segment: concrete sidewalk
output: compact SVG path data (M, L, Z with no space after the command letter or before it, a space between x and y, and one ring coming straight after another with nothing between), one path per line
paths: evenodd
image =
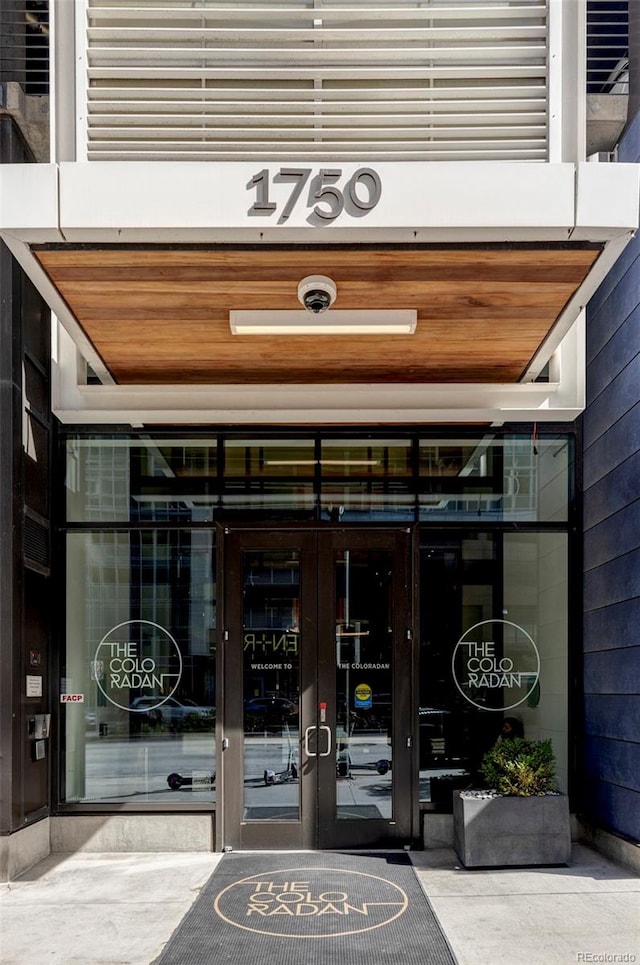
M565 965L575 962L640 962L640 877L583 845L574 845L571 868L468 871L461 868L451 850L412 852L413 864L460 965ZM80 854L51 856L14 881L0 886L0 962L8 965L150 965L162 949L222 857L216 854ZM403 965L400 949L397 965Z
M571 867L489 870L464 870L451 850L418 852L411 854L414 866L441 926L460 965L566 965L584 962L640 962L640 876L612 862L598 852L586 846L573 843Z

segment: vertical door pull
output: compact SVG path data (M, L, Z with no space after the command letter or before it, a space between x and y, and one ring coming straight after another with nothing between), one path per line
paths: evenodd
M327 738L327 747L326 751L321 752L317 755L320 757L326 757L330 755L332 751L332 733L331 728L327 725L320 725L318 729L323 732L326 732Z
M316 752L312 752L309 747L309 740L311 732L316 730L316 725L311 725L306 728L304 735L304 747L305 753L307 757L314 757L318 756Z

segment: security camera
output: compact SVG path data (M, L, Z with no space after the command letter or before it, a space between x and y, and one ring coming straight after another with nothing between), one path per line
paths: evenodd
M336 284L329 278L323 275L312 275L304 278L298 285L298 297L306 310L314 314L325 312L335 301L337 294Z

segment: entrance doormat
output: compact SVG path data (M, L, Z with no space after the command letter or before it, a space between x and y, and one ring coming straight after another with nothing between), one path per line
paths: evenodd
M154 965L218 965L266 962L273 965L454 965L454 958L406 854L400 853L236 853L226 854Z

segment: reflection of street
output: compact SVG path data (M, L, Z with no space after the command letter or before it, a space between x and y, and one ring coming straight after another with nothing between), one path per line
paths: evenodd
M176 803L184 797L191 802L209 803L215 801L215 788L210 780L216 769L213 734L143 736L135 740L107 739L87 743L85 750L86 794L79 800L89 802ZM292 731L289 737L253 733L245 736L245 806L250 808L273 809L291 808L297 812L299 797L299 780L292 774L291 763L300 771L300 739L297 731ZM336 791L339 816L352 818L355 808L362 808L361 815L367 815L365 808L375 806L383 817L391 819L392 769L382 775L378 766L381 761L388 761L390 750L384 735L358 735L348 740L348 770L336 774ZM174 772L192 781L174 791L168 786L167 778ZM265 770L274 772L276 780L265 783Z
M288 773L290 762L294 762L298 771L300 766L300 743L298 731L293 731L288 735L277 736L267 733L245 735L244 754L244 804L249 818L268 819L297 819L299 804L299 781L292 779ZM392 769L380 774L382 761L389 762L390 751L385 734L377 735L359 735L348 739L341 737L337 752L337 764L341 759L347 764L346 768L336 767L336 794L339 819L372 816L392 819ZM265 769L280 777L267 785L264 779Z
M244 741L244 795L245 817L252 819L278 819L295 820L299 818L299 790L300 738L298 730L285 725L284 732L278 735L265 731L261 733L246 733Z
M211 783L211 776L215 771L215 747L213 734L186 733L179 735L163 735L159 737L140 737L134 741L110 739L87 743L85 750L86 786L84 801L120 801L128 803L149 802L166 802L177 803L182 795L188 795L188 800L206 803L215 801L215 789ZM172 792L167 783L167 776L173 772L192 778L194 784Z
M346 744L341 753L346 756L347 773L337 778L337 819L348 819L372 817L388 819L392 819L392 770L385 771L384 762L390 763L390 748L387 742L386 733L377 735L353 735L345 742L345 738L340 738L340 744Z

